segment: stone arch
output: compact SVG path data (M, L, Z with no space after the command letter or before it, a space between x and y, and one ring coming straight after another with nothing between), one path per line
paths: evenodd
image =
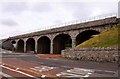
M12 45L13 44L16 44L16 41L15 40L11 40Z
M61 54L61 50L65 49L67 47L71 47L72 45L72 40L70 35L66 34L60 34L56 36L53 40L53 54Z
M11 40L12 47L13 45L12 51L16 51L16 47L17 43L15 40Z
M24 52L24 42L21 38L17 43L17 52Z
M80 44L93 37L93 35L96 35L100 33L99 31L93 30L86 30L84 31L83 31L76 36L76 46Z
M50 54L50 46L51 42L49 38L50 37L44 36L43 36L39 38L37 42L37 53L46 54Z
M35 40L33 38L29 38L26 42L26 50L27 52L34 51L35 53Z

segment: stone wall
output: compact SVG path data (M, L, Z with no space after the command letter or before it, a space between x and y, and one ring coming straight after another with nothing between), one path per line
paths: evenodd
M67 49L62 51L63 58L64 57L69 59L84 60L90 61L105 62L110 62L117 63L118 61L118 48L84 48L76 49L78 48L74 49Z
M11 40L8 39L2 42L2 48L8 50L13 50L14 48L13 43L12 45Z

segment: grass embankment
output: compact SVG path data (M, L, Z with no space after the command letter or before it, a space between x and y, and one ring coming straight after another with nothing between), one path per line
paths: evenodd
M120 36L120 34L118 34L118 30L120 29L120 25L118 25L108 30L103 32L96 36L95 36L92 38L78 45L77 48L87 48L100 47L110 47L114 48L118 47L119 44L120 46L120 41L118 41L118 36Z

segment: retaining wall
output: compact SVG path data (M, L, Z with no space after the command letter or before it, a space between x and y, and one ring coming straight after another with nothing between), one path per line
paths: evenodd
M119 58L118 52L118 48L84 48L76 49L78 48L74 49L67 49L62 51L62 56L66 58L80 60L94 61L101 62L110 62L117 63Z

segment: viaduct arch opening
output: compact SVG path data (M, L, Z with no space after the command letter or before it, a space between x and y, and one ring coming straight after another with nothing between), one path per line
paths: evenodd
M37 42L38 46L37 44L37 53L46 54L50 54L50 43L51 43L49 38L45 36L44 36L40 38L39 38Z
M20 39L17 44L17 52L24 52L24 41Z
M88 30L84 31L77 35L76 40L76 46L80 44L93 37L93 35L96 35L100 33L100 32L93 30Z
M12 44L16 44L16 41L14 40L11 41Z
M72 40L70 35L66 34L60 34L56 36L53 41L53 54L61 54L61 50L65 49L67 47L71 47L72 45Z
M26 42L26 52L35 51L35 40L33 38L29 38Z
M16 51L16 41L14 40L11 41L12 47L11 45L12 51Z

